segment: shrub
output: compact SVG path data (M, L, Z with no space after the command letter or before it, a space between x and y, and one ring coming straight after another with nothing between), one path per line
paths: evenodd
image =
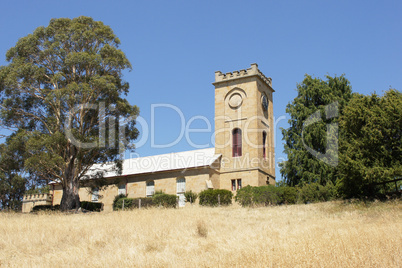
M328 201L336 198L338 193L336 186L329 182L325 187L317 183L306 184L301 187L297 187L283 186L277 187L270 185L255 187L247 186L237 191L235 200L240 203L241 206L267 205L286 204L304 203Z
M198 198L198 194L193 192L190 190L191 191L186 191L184 194L186 202L195 203L196 199Z
M235 201L240 203L241 206L251 206L255 203L253 203L253 198L254 194L253 189L254 188L249 185L247 186L242 188L236 191Z
M283 203L294 204L297 199L297 190L293 187L288 187L284 186L280 187L276 187L272 185L266 185L257 187L247 186L243 188L238 190L235 199L242 206L246 206L263 205L265 206L270 205L274 205Z
M177 196L175 195L166 194L162 193L157 193L152 197L153 201L153 204L156 205L162 206L166 208L176 208L177 202Z
M103 208L103 203L93 202L85 201L81 201L81 208L90 211L95 211L100 212Z
M281 191L281 189L272 185L265 185L267 186L254 187L253 190L254 194L253 198L253 202L256 204L268 206L266 205L275 205L282 202Z
M124 198L120 198L115 202L114 209L115 210L119 210L123 208L123 202L124 204L124 209L130 209L134 207L135 206L135 202L133 198L129 198L123 197Z
M31 212L46 211L56 211L60 210L60 205L54 205L56 206L48 205L38 205L34 206Z
M303 185L299 188L298 197L298 203L307 203L318 202L319 198L319 193L318 195L320 185L317 183L311 183Z
M153 206L153 198L147 197L148 198L129 198L125 197L119 198L115 197L115 201L113 207L114 210L118 210L122 209L123 205L123 200L124 202L124 209L128 209L139 208L139 200L141 199L141 208L147 208Z
M116 195L113 201L113 210L117 210L117 203L119 199L126 198L126 195L122 194L118 194L120 195Z
M37 205L33 207L31 212L46 211L50 211L54 210L54 207L51 205Z
M297 201L297 197L298 193L296 188L295 187L283 186L285 187L280 187L278 188L282 188L282 197L283 203L288 204L295 204Z
M232 199L233 195L231 191L222 189L210 189L202 191L199 195L199 201L200 205L207 206L218 206L219 204L218 199L218 195L220 200L220 205L228 205L232 204Z
M305 203L320 202L332 200L336 198L337 198L337 187L330 182L325 185L327 186L323 186L319 184L314 182L315 183L311 183L303 185L299 190L298 197L298 202L301 203Z

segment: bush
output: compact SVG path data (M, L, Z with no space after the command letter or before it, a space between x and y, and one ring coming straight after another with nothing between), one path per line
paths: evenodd
M242 206L266 205L287 204L319 202L332 200L336 198L338 193L336 186L329 182L325 187L317 183L306 184L301 187L296 187L284 186L276 187L272 185L262 186L257 187L247 186L238 190L235 199Z
M272 185L268 185L264 186L257 187L247 186L243 188L238 190L236 196L235 200L243 206L266 205L264 206L271 205L275 205L283 202L283 191L282 187L276 187Z
M89 211L93 211L100 212L103 208L103 203L93 202L85 201L81 201L81 208Z
M222 189L210 189L202 191L199 195L199 201L200 205L207 206L217 206L219 205L218 200L218 195L220 200L220 205L228 205L232 204L232 199L233 195L231 191Z
M198 198L198 194L197 193L193 193L190 189L190 191L186 191L184 194L186 202L195 203L196 199Z
M265 185L267 186L254 187L253 190L254 193L253 200L255 204L263 205L267 206L268 205L275 205L279 203L282 203L282 200L281 189L272 185Z
M31 212L46 211L56 211L60 210L60 205L54 205L56 206L48 205L38 205L34 206Z
M122 194L118 194L120 195L116 195L113 201L113 210L117 210L117 204L118 200L123 199L121 198L126 198L126 195Z
M130 209L139 208L139 200L141 199L141 208L148 208L153 206L153 198L148 198L150 197L145 198L129 198L125 197L119 198L116 195L115 200L113 206L113 210L118 210L122 209L123 203L124 200L124 209Z
M162 206L166 208L176 208L177 202L177 196L175 195L166 194L162 193L157 193L152 197L153 201L153 204L159 206L157 205Z
M53 211L54 209L55 208L51 205L37 205L33 207L31 212L46 211Z
M236 191L235 201L240 203L241 206L252 206L254 203L253 199L254 195L253 186L252 188L249 184L248 186L242 188Z
M283 203L288 204L295 204L297 201L298 192L296 188L295 187L283 186L285 187L280 187L278 188L282 188L282 197Z
M312 183L303 185L299 190L298 197L298 202L301 203L305 203L322 202L332 200L337 198L337 194L338 192L336 186L335 186L330 182L323 186L317 183Z

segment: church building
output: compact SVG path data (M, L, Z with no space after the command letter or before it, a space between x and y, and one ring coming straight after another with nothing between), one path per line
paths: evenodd
M124 160L122 174L117 176L114 172L105 172L104 177L119 183L109 185L106 189L98 192L93 190L89 191L84 187L80 189L80 201L102 202L104 206L104 211L112 211L112 203L116 195L123 194L130 198L151 197L155 191L162 191L167 194L173 194L179 196L179 205L184 207L184 192L191 191L198 193L208 188L219 189L226 189L234 192L244 186L260 186L270 184L275 184L275 170L273 104L273 96L272 79L264 75L258 68L258 64L251 64L250 68L225 74L219 71L215 72L215 135L215 147L190 151L129 159ZM45 204L54 205L60 204L62 196L62 188L60 184L51 183L49 194L35 195L26 195L23 199L23 212L30 212L33 206ZM96 164L89 172L105 169L104 165Z

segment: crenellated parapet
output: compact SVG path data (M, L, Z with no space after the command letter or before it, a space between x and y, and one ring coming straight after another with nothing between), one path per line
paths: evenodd
M266 77L258 68L258 66L256 63L252 63L250 68L237 71L229 72L225 74L224 74L220 71L216 71L215 74L215 83L212 84L214 84L228 81L245 77L253 76L257 75L258 76L267 84L272 88L272 80L270 77Z
M23 202L31 202L48 201L52 202L52 194L46 193L42 194L28 194L23 196Z
M27 213L31 212L34 206L45 205L52 205L53 201L53 195L49 193L46 193L42 194L27 194L23 196L22 205L22 211L23 213Z

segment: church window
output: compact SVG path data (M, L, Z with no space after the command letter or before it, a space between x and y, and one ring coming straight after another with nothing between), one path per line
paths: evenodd
M241 179L237 179L237 189L241 189L242 187L242 180Z
M231 180L231 187L232 191L235 191L242 188L242 180L240 179L235 179Z
M185 188L186 182L185 178L181 178L177 179L177 193L183 193L185 192Z
M118 195L126 195L126 185L125 183L123 184L119 184L118 189Z
M266 156L266 140L267 134L264 130L262 137L263 141L262 139L263 149L263 157L265 160Z
M152 197L154 194L155 190L154 185L154 181L147 181L146 184L146 197Z
M97 202L99 199L99 189L97 188L93 188L92 190L92 194L91 201L93 202Z
M232 133L233 141L232 155L233 157L237 157L242 156L242 138L241 131L239 128L235 128Z

